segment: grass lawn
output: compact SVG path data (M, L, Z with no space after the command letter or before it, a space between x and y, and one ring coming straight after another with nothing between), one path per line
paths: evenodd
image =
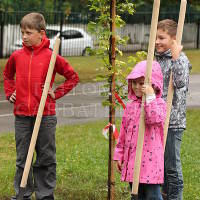
M192 74L195 74L200 73L200 65L199 60L200 54L200 50L186 50L185 52L189 59L192 65Z
M88 200L106 200L107 194L107 171L108 149L108 141L102 136L101 131L107 122L104 121L97 122L80 125L73 125L57 128L56 138L57 142L57 186L55 194L57 200L81 200L79 199ZM200 168L200 136L199 132L200 126L200 110L189 110L187 114L187 129L184 134L182 146L182 158L184 178L185 183L184 190L184 200L199 200L200 194L200 178L199 174ZM5 200L14 193L13 188L13 182L15 166L15 146L14 137L12 133L0 136L0 200ZM119 176L120 175L116 174L116 200L123 200L130 199L130 197L127 184L120 183ZM120 122L118 119L118 127Z
M99 59L95 56L87 56L85 57L67 57L67 59L72 66L79 75L80 78L80 82L92 82L100 72L96 69L103 66L103 63L101 59ZM199 65L200 50L186 50L185 52L190 60L193 67L192 69L192 73L200 73L200 63ZM2 88L2 81L3 77L2 75L4 66L5 66L7 59L0 59L0 88ZM125 53L122 59L122 60L126 62L128 56L133 55L129 53ZM58 83L63 81L63 79L62 77L58 75L56 78L56 82Z

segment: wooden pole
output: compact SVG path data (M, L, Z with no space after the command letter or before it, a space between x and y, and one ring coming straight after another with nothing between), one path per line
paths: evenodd
M172 72L171 71L169 84L168 88L167 101L167 111L166 118L164 126L164 148L165 148L167 137L168 130L170 118L170 116L172 104L174 92L172 76ZM181 4L180 8L179 17L178 25L177 29L176 40L179 46L180 45L181 45L182 38L183 32L184 23L185 19L186 8L187 2L186 0L181 0Z
M44 87L37 114L34 127L30 144L26 161L24 169L23 174L20 185L20 190L18 195L17 196L17 200L22 200L24 195L26 186L27 184L27 180L31 165L34 151L40 126L42 118L48 92L50 85L51 80L54 68L55 63L56 61L56 57L58 53L59 48L60 40L58 37L55 42L54 47L51 58L47 74Z
M140 174L140 170L141 162L143 147L144 138L145 128L145 121L144 117L145 117L144 109L145 95L143 95L142 100L139 129L138 136L136 153L134 169L133 178L132 197L132 199L137 198L139 182ZM159 12L160 4L160 0L154 0L153 10L152 15L151 25L149 41L148 53L147 58L147 62L145 78L145 84L151 84L151 79L152 65L154 56L155 44L156 39L157 27Z
M112 125L109 129L109 154L108 173L108 199L110 200L114 200L115 198L114 193L115 195L115 188L114 169L114 164L113 157L115 144L115 140L113 134L113 129ZM115 32L116 28L115 24L116 8L116 0L111 0L110 3L110 16L111 20L110 25L110 30L112 33L111 37L110 38L110 49L109 57L110 65L111 63L113 69L115 69L115 60L116 54L115 50L116 44ZM110 93L109 97L110 101L109 112L109 121L111 124L115 124L115 94L114 96L115 90L115 71L110 78Z

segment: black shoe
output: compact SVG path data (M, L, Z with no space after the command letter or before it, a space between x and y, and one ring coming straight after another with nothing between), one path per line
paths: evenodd
M162 192L162 196L163 200L167 200L167 194L163 193Z
M10 200L17 200L16 196L12 196ZM31 198L29 197L24 197L23 200L31 200Z
M138 195L131 194L131 200L138 200Z

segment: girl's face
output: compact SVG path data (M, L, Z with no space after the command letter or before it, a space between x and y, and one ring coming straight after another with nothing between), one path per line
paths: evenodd
M158 53L162 53L170 49L172 44L173 44L173 39L174 41L175 37L171 37L167 32L162 30L163 29L159 29L157 30L156 41L155 46L156 50Z
M22 38L22 39L26 46L30 47L33 46L37 46L41 43L43 36L45 33L42 29L39 33L37 30L33 29L25 28L21 28Z
M141 98L143 94L142 89L143 84L144 86L144 77L142 77L132 80L132 89L137 97Z

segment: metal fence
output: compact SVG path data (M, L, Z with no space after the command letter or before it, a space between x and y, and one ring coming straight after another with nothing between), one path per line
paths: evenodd
M91 13L86 14L76 13L72 13L68 16L60 12L50 12L46 13L43 13L47 24L47 35L51 41L50 47L51 49L56 35L57 36L61 36L61 46L60 51L61 55L66 56L79 56L85 54L85 50L89 47L94 48L96 43L96 39L94 35L90 36L87 32L87 25L89 21L95 21L96 16ZM149 30L150 28L151 12L142 12L138 11L133 16L127 15L121 17L127 22L126 26L118 30L118 34L122 36L129 36L128 44L125 46L120 46L119 48L124 51L129 51L146 50L148 45ZM20 27L19 26L20 21L23 16L29 12L4 12L0 11L0 57L7 57L15 50L21 48L22 44ZM199 48L200 19L200 13L195 12L191 13L187 13L186 18L186 23L184 28L183 43L186 48ZM178 15L180 13L172 11L174 12L161 12L159 18L160 19L170 18L177 21Z
M68 16L60 12L50 12L48 13L41 13L44 15L47 25L47 30L46 34L50 40L50 48L52 48L56 36L61 36L61 44L60 53L64 56L71 56L84 55L86 48L93 47L93 39L87 32L87 24L89 20L92 20L92 14L84 15L77 13L73 13ZM19 24L23 16L29 12L0 12L0 57L7 57L14 51L22 47L21 33Z

